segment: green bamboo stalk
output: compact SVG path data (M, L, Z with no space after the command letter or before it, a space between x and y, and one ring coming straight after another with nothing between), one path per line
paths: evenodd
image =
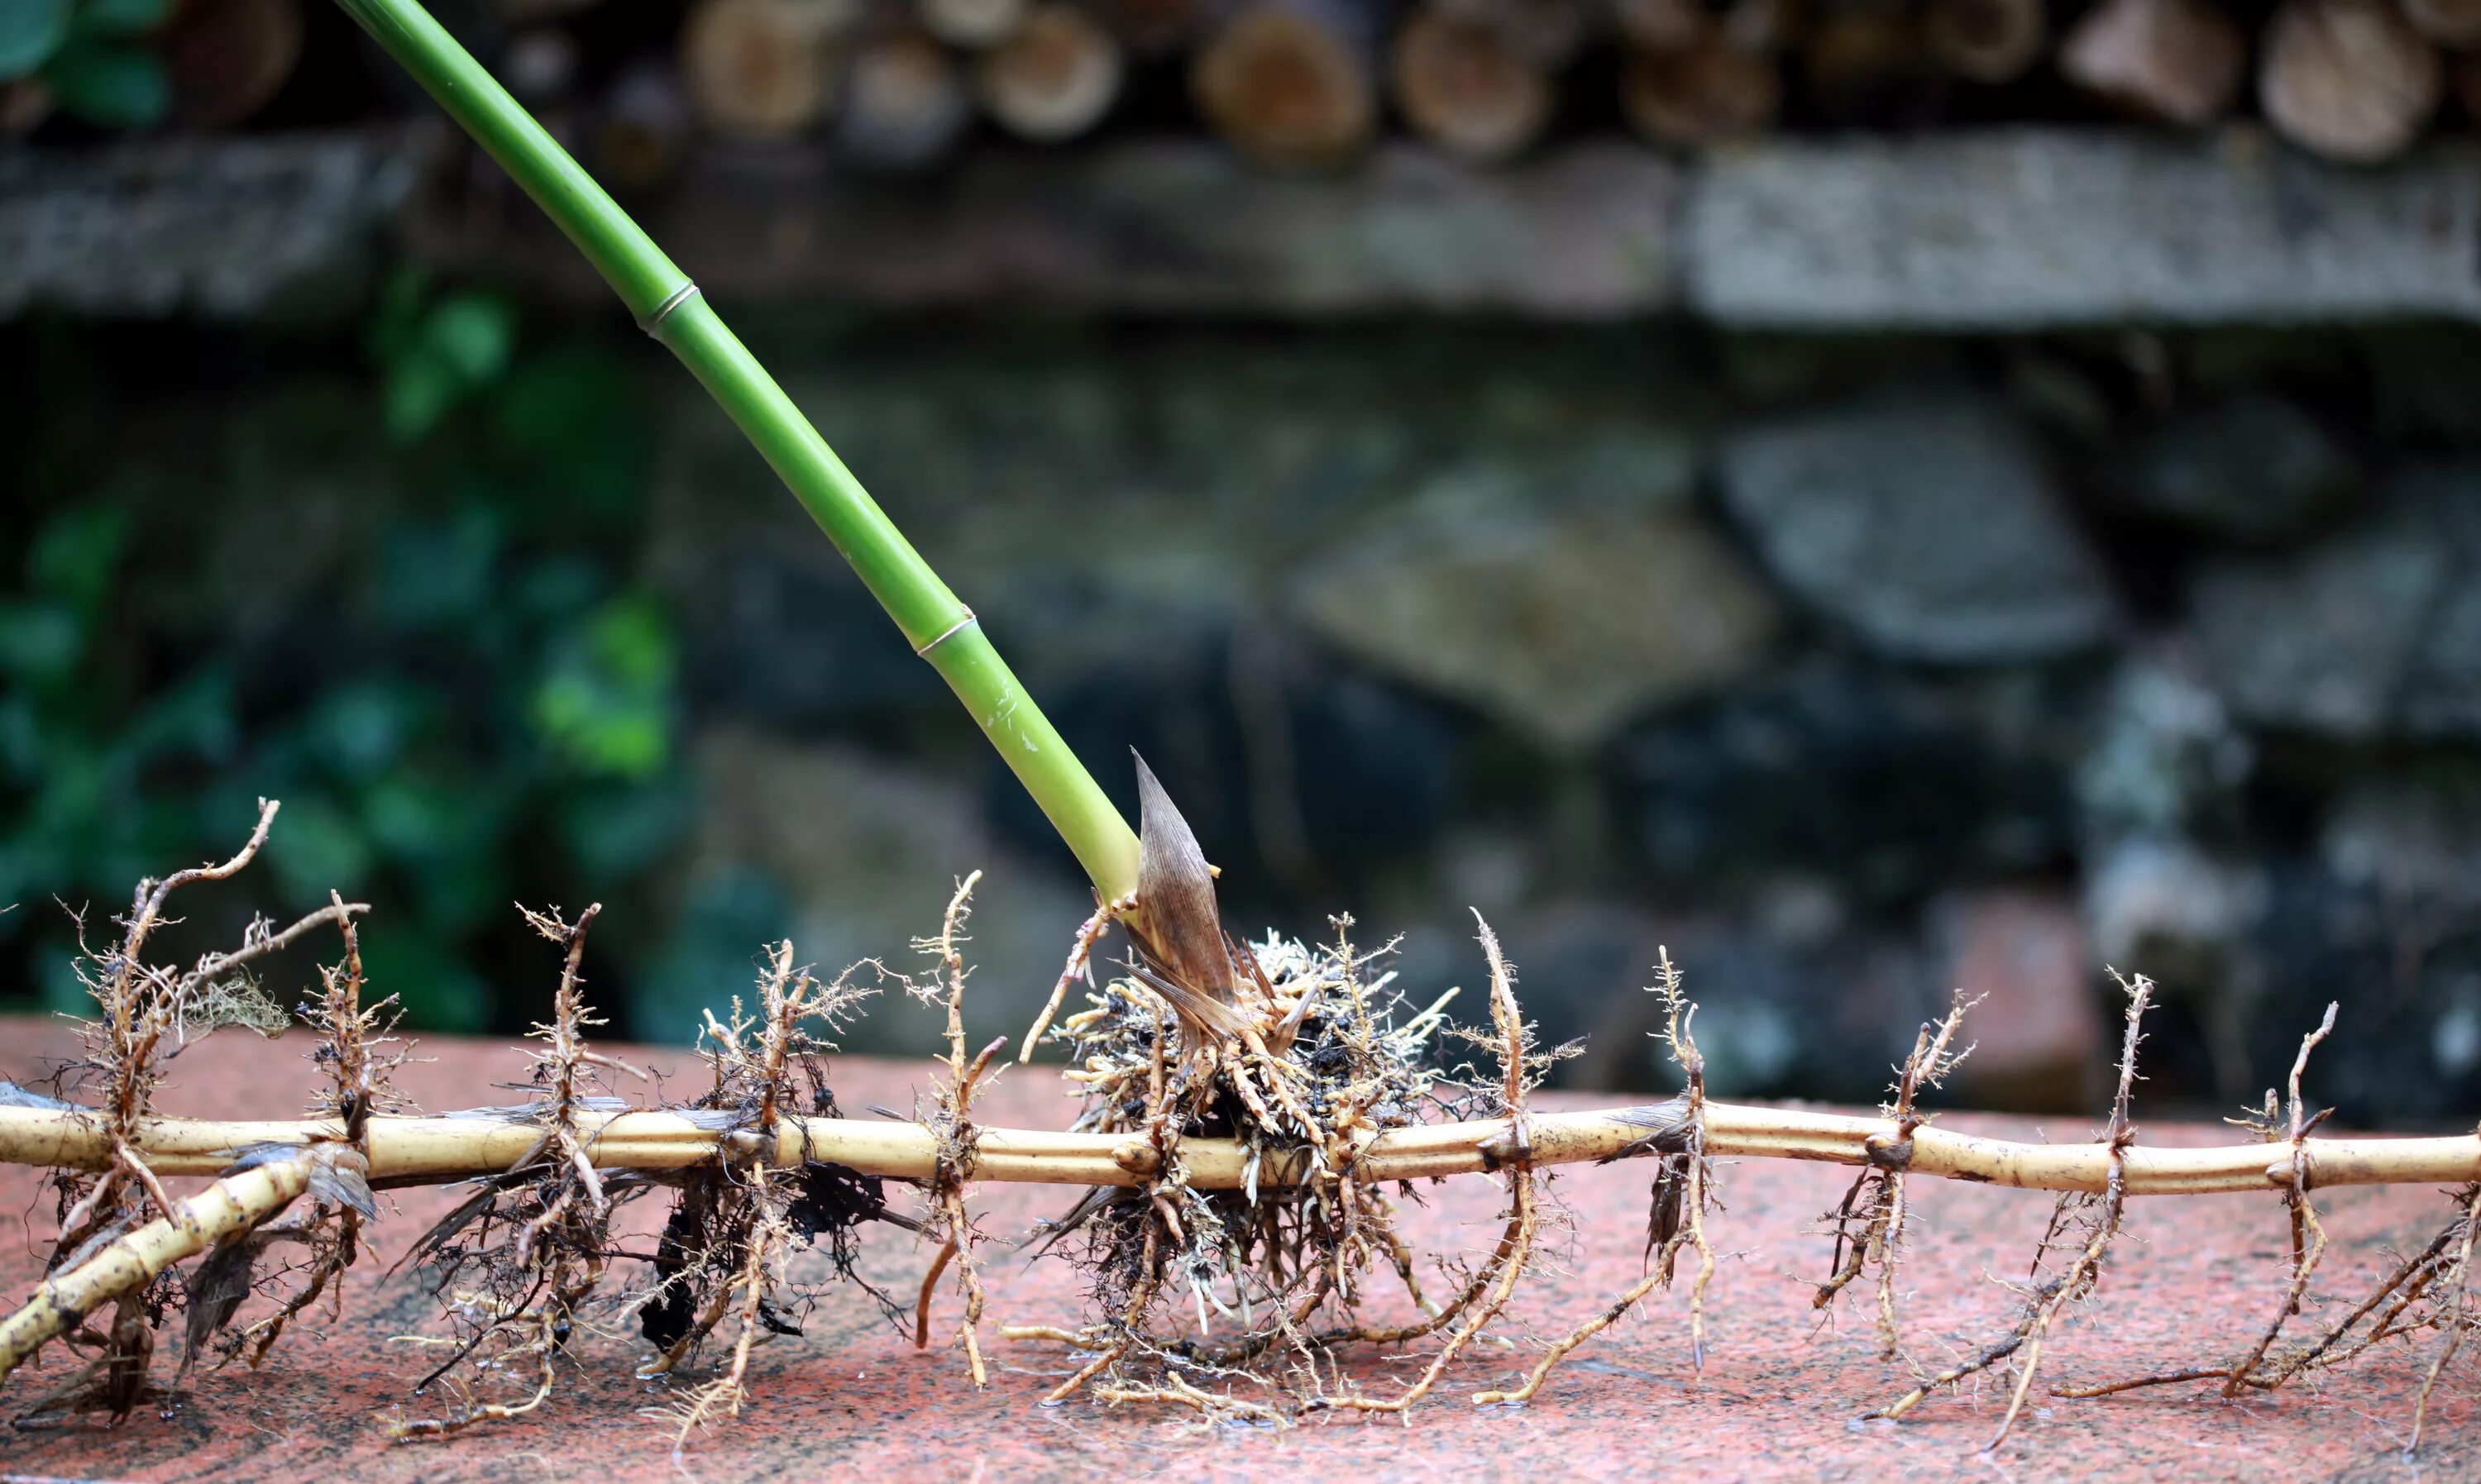
M1060 834L1107 902L1131 894L1136 886L1137 838L990 644L975 616L918 554L778 385L721 321L689 278L527 112L414 0L337 0L520 185L604 276L642 327L679 358L721 405L838 548L907 639L943 677Z

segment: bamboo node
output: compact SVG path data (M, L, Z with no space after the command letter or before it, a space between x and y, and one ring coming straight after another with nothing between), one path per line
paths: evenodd
M934 649L963 630L978 623L977 616L970 608L962 608L962 616L945 630L927 641L916 647L917 657L927 659Z
M686 281L647 315L639 321L639 327L650 336L660 339L660 331L666 320L688 300L701 292L693 281Z

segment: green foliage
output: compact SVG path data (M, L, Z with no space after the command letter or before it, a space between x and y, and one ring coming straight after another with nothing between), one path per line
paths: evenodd
M172 0L8 0L0 6L0 81L39 73L67 115L107 128L143 129L160 123L170 107L170 84L162 59L142 39L170 16Z
M514 312L507 299L479 291L431 296L427 274L409 266L399 271L386 285L370 334L371 350L383 370L385 427L390 438L401 445L415 443L430 433L447 414L497 381L508 368L514 338Z
M174 7L174 0L86 0L78 14L77 23L81 29L103 35L129 35L148 31L169 19Z
M160 122L170 109L170 85L161 60L149 50L107 40L73 39L42 68L61 108L71 116L107 128L143 129Z
M564 637L534 690L531 710L535 728L571 767L588 775L640 780L656 775L667 763L669 704L674 670L671 633L663 612L642 595L628 595L604 602L577 631Z
M149 486L142 450L95 450L93 465L39 497L16 571L0 574L0 907L2 994L21 993L69 948L53 898L117 911L139 877L230 850L262 794L285 801L254 898L271 912L304 909L335 889L378 907L363 944L375 981L403 996L415 1025L452 1029L522 1029L534 1007L485 990L511 977L486 969L512 924L511 899L627 901L676 844L690 815L678 733L679 647L665 604L626 576L642 537L648 422L633 382L592 343L525 348L506 299L405 278L391 284L365 337L376 376L341 443L371 452L315 510L283 489L216 487L213 449L187 450ZM289 525L345 520L358 535L331 549L269 549L290 595L275 612L219 624L234 594L168 601L155 592L198 564L195 543L178 535L182 506L210 523L256 502L290 510ZM596 941L630 954L627 913ZM240 457L241 480L281 479Z
M632 1006L640 1024L678 1032L678 1027L696 1027L718 997L712 986L745 984L751 972L751 945L780 938L793 915L792 904L780 884L768 873L745 866L725 866L695 872L687 885L676 926Z
M13 79L35 71L59 49L67 38L72 11L70 0L11 0L10 5L0 6L0 79Z

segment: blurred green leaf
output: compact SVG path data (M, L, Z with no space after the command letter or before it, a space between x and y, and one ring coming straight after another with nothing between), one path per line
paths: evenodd
M84 652L87 627L76 612L64 603L37 600L0 601L0 669L28 682L59 681L71 675Z
M641 404L637 385L602 346L574 345L520 359L493 398L494 431L523 465L527 513L538 527L567 526L566 538L573 541L578 521L598 532L611 529L640 511L652 461L653 425Z
M418 263L406 262L396 265L381 282L366 329L366 347L372 359L383 367L408 352L418 336L431 281L428 272Z
M91 830L83 840L85 880L99 903L118 909L126 903L133 884L144 876L173 868L228 857L233 843L247 832L207 839L197 830L196 802L184 794L155 793L118 794L100 820L100 828Z
M562 800L558 816L562 837L581 873L600 890L622 882L656 864L686 833L692 811L688 790L677 779L660 778L644 783L592 786Z
M202 861L218 847L227 854L237 834L208 842L198 829L195 802L185 794L138 788L132 770L119 763L117 746L110 755L58 747L23 810L0 835L0 885L18 895L45 898L56 895L73 902L88 895L118 908L139 878Z
M130 35L150 30L162 24L171 13L174 0L85 0L73 20L73 30L81 34L109 35ZM9 0L9 4L20 4L25 0Z
M493 604L493 574L503 543L498 521L486 510L468 506L443 519L426 522L407 521L391 529L379 545L372 583L379 618L391 625L414 629L474 620Z
M460 940L495 918L510 913L513 895L504 864L494 855L484 854L465 859L454 867L424 872L413 879L412 892L419 920L445 942Z
M505 373L514 343L515 314L505 296L475 291L452 293L425 304L429 279L414 270L395 273L383 287L370 328L370 349L384 370L383 415L388 436L401 445L410 445L429 435L452 410Z
M139 878L230 850L262 793L286 801L251 896L273 904L345 889L376 904L365 946L378 992L403 990L415 1026L488 1028L495 1015L477 964L499 949L511 897L568 889L607 898L642 887L688 829L692 807L675 742L679 647L667 613L649 594L621 588L617 569L638 548L652 438L641 397L607 345L587 342L521 355L510 303L490 293L443 291L411 268L385 280L364 328L375 388L347 404L347 456L377 429L422 447L372 496L396 501L393 518L364 523L332 586L288 589L263 628L197 622L198 608L118 601L159 576L134 567L144 510L105 492L37 514L0 604L0 901L62 897L108 915ZM0 934L20 966L12 995L37 993L31 944L59 921L23 910L0 915ZM778 908L734 924L723 990L746 986L749 946L780 924ZM113 0L114 24L140 25L153 0ZM52 52L102 47L91 19ZM27 20L15 0L0 0L0 41ZM331 616L316 610L341 590L352 606ZM148 539L145 560L179 562Z
M594 660L627 688L649 690L669 686L674 663L674 648L669 621L659 603L648 594L636 594L618 598L604 606L591 624L589 642Z
M468 387L478 386L495 378L506 369L514 339L514 309L503 296L469 291L447 295L431 307L424 324L424 344Z
M668 620L651 596L634 593L610 600L596 611L583 630L558 646L529 708L537 732L564 761L586 774L636 779L650 777L668 762L674 648Z
M63 111L85 121L110 128L144 129L161 122L170 107L170 83L161 59L154 52L131 45L73 39L43 66L42 73Z
M509 595L513 605L532 620L564 622L595 604L612 587L611 576L600 564L581 555L562 554L529 563L516 579Z
M9 0L0 6L0 81L19 77L41 66L61 45L67 34L71 8L69 0Z
M466 388L455 369L436 354L414 351L391 362L384 384L384 426L390 440L402 446L416 443L431 432L454 406Z
M47 883L42 872L46 863L42 843L20 831L0 838L0 907L15 906L17 910L0 913L0 939L4 939L26 927L31 921L28 908L41 899Z
M505 863L505 833L511 821L506 788L488 780L433 776L400 768L376 781L362 799L362 818L371 841L404 871L423 924L445 940L463 936L509 906L510 896Z
M396 994L412 1024L454 1032L475 1032L488 1028L490 996L485 986L467 965L442 948L422 928L403 923L375 920L361 931L362 955L367 978L366 1002Z
M141 707L118 737L116 749L122 766L137 770L168 757L190 756L215 761L232 756L239 744L239 729L231 677L221 665L209 664L157 693Z
M635 1038L664 1044L686 1044L694 1038L702 1009L725 1007L736 994L745 994L754 976L754 948L781 934L790 916L790 900L777 879L760 868L733 865L699 872L691 882L677 927L632 1002L628 1029Z
M92 1016L96 1007L93 1000L76 974L77 949L75 939L66 933L46 939L36 950L41 1001L47 1010L61 1014Z
M567 761L584 772L632 778L648 776L664 764L668 747L664 716L598 684L595 678L578 670L563 670L549 677L535 693L534 713L536 725Z
M374 842L390 856L417 870L473 855L469 841L478 833L486 841L491 831L470 829L459 793L435 781L406 776L391 776L378 780L364 799L362 815Z
M73 603L83 612L91 612L109 595L113 574L126 543L128 522L125 512L116 506L96 504L72 507L46 522L29 545L26 562L27 582L34 590Z
M326 692L314 705L307 726L311 746L321 763L340 776L356 780L371 779L394 765L428 719L432 698L421 688L391 676L348 682Z
M370 843L353 816L325 795L297 794L284 799L279 827L273 832L265 854L291 898L324 900L330 889L352 895L361 892L374 863Z
M0 766L14 782L29 783L39 776L46 752L47 734L31 696L21 688L0 690Z
M91 753L67 752L55 758L21 814L6 836L5 856L0 856L0 874L10 878L10 897L60 895L74 903L93 880L95 862L112 855L108 840L113 831L129 829L131 822L126 816L117 820L102 818L106 794L104 768Z

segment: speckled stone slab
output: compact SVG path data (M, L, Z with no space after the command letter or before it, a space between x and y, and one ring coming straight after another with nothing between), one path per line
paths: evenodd
M692 1478L757 1479L2481 1479L2481 1368L2460 1364L2437 1403L2416 1463L2399 1452L2429 1350L2391 1346L2314 1388L2225 1403L2205 1387L2168 1388L2094 1401L2041 1400L1998 1453L1978 1455L2004 1403L1996 1383L1926 1402L1901 1424L1859 1419L1906 1389L1901 1370L1877 1359L1867 1299L1828 1324L1810 1306L1829 1247L1815 1229L1851 1177L1836 1167L1734 1161L1719 1172L1727 1211L1712 1229L1727 1256L1712 1289L1704 1373L1692 1367L1684 1293L1658 1298L1577 1353L1530 1406L1475 1408L1471 1393L1516 1378L1541 1343L1594 1311L1638 1274L1648 1172L1630 1165L1561 1171L1553 1187L1573 1217L1552 1268L1521 1289L1508 1317L1408 1419L1323 1418L1293 1427L1201 1427L1188 1414L1038 1402L1069 1367L1057 1347L999 1341L998 1323L1071 1323L1081 1315L1083 1278L1070 1264L987 1248L993 1381L977 1395L954 1350L921 1351L846 1289L809 1316L806 1336L767 1344L753 1361L754 1407L741 1422L692 1446L682 1466ZM662 1385L634 1380L635 1336L590 1338L537 1415L442 1443L387 1445L378 1419L405 1401L422 1354L390 1337L438 1330L424 1293L366 1262L348 1284L342 1319L290 1334L263 1369L204 1372L116 1431L0 1435L0 1478L284 1480L662 1479L675 1476ZM2284 1290L2285 1223L2272 1195L2137 1201L2099 1298L2051 1341L2047 1379L2090 1382L2226 1357L2251 1341ZM2000 1281L2022 1276L2050 1206L2043 1195L1921 1181L1905 1314L1909 1344L1931 1364L1970 1352L2011 1323L2016 1304ZM160 1106L199 1116L287 1117L313 1081L303 1038L270 1044L227 1034L178 1059ZM2336 1242L2313 1294L2324 1308L2351 1301L2384 1266L2387 1244L2417 1246L2445 1219L2446 1201L2425 1187L2337 1189L2321 1197ZM431 1042L402 1082L429 1109L496 1101L491 1084L520 1076L519 1054L500 1044ZM1435 1250L1471 1251L1494 1239L1495 1186L1474 1179L1424 1189L1410 1227ZM0 1168L0 1206L26 1222L0 1241L0 1294L15 1303L36 1280L46 1219L33 1171ZM1047 1071L1011 1069L982 1106L988 1122L1057 1128L1070 1106ZM906 1107L930 1076L924 1065L840 1059L834 1077L843 1106ZM977 1191L986 1232L1008 1237L1074 1198L1053 1188L991 1186ZM864 1274L909 1296L928 1258L900 1230L871 1229ZM23 1077L66 1044L55 1026L0 1019L0 1076ZM375 1232L389 1259L446 1206L444 1193L406 1192ZM1957 1115L1954 1127L2019 1137L2086 1138L2085 1125ZM1363 1384L1380 1389L1416 1368L1416 1357L1373 1356L1357 1364ZM2149 1142L2221 1142L2223 1129L2146 1127ZM653 1050L643 1061L694 1076L686 1054ZM21 1404L37 1388L19 1376L0 1399ZM936 1320L952 1330L958 1303L943 1290Z

